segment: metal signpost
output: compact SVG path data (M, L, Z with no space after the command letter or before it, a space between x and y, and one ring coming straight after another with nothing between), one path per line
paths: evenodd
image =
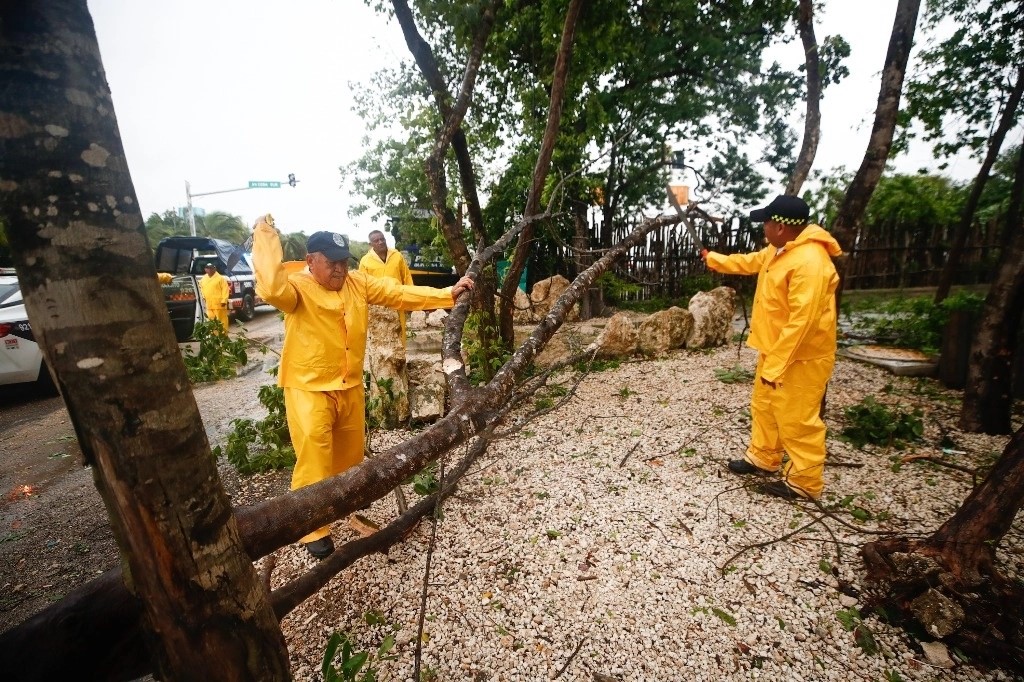
M194 213L192 201L193 197L197 197L255 189L280 188L283 183L279 181L256 181L250 180L246 187L198 193L192 193L189 182L185 181L187 202L186 209L190 232L190 236L196 236ZM287 183L290 187L295 187L297 183L294 173L289 173Z

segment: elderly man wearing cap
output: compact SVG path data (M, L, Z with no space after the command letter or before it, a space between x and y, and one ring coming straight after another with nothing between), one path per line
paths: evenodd
M809 207L800 197L777 196L767 207L750 212L751 221L764 222L764 234L769 245L757 252L727 256L707 251L701 252L709 269L725 274L758 275L748 345L759 352L751 403L752 435L744 458L730 461L727 467L736 474L767 474L781 470L783 479L758 486L757 491L789 499L800 497L817 499L822 493L826 428L819 414L821 401L835 362L837 317L834 296L839 280L831 258L842 254L838 242L820 226L808 223ZM788 454L788 462L782 467L783 454Z
M346 236L329 232L317 232L307 239L307 270L288 274L282 260L282 243L269 215L260 217L253 233L253 251L258 295L285 314L285 333L277 384L283 388L289 430L297 460L290 485L293 490L338 474L362 461L364 449L364 392L362 374L367 332L368 303L405 311L451 307L462 292L473 289L473 280L463 276L453 287L442 289L403 285L386 278L376 278L357 270L348 272L350 253ZM328 525L299 539L315 558L325 558L335 550Z
M199 287L205 303L207 319L219 321L222 327L222 334L226 334L229 326L228 309L228 302L230 291L226 278L218 272L214 262L207 262L205 266L205 274L199 281Z

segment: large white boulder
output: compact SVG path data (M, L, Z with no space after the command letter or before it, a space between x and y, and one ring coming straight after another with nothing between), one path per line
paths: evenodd
M699 292L691 298L688 309L693 318L693 327L688 336L686 343L686 348L706 348L720 346L728 343L732 335L732 322L736 305L736 292L730 287L722 286L707 292Z
M414 356L409 358L407 366L410 388L409 398L411 418L412 423L432 423L444 415L446 400L447 384L440 359L431 357Z
M561 275L556 275L536 283L530 293L530 298L533 308L533 320L538 321L544 318L561 295L571 286L571 282ZM569 312L565 321L574 321L579 319L578 302Z
M682 347L686 342L694 326L694 317L688 310L673 306L666 310L655 312L640 322L638 326L638 346L641 353L651 356L664 354L670 350Z
M639 337L636 327L628 314L621 312L611 316L598 338L586 349L591 352L595 352L595 357L605 359L629 357L637 351Z

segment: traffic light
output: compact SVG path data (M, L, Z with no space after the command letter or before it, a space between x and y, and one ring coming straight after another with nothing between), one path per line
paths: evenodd
M288 176L288 182L289 186L294 187L296 186L297 182L296 178L294 173L289 173Z

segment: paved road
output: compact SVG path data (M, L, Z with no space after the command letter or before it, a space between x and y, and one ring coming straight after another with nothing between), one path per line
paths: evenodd
M81 454L70 418L61 397L39 393L30 387L3 387L0 391L0 497L0 506L23 495L24 486L47 486L81 464ZM244 325L246 337L269 343L283 333L283 324L276 310L268 306L256 308L256 317ZM239 332L241 328L232 323L232 333Z

